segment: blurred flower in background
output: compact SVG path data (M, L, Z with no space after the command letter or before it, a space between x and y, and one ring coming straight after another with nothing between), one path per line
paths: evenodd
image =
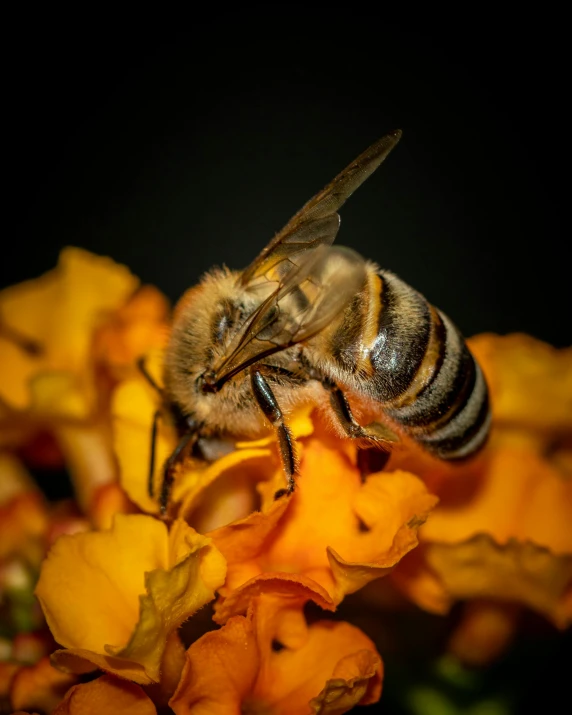
M177 443L177 428L161 395L161 354L169 329L169 305L158 289L140 284L127 268L72 247L63 251L57 268L38 279L0 292L0 712L61 713L342 713L379 701L387 713L517 712L518 694L507 679L500 688L488 678L524 636L540 651L547 641L560 642L572 619L572 349L558 350L526 335L479 335L468 342L483 368L491 390L493 429L489 444L475 460L454 466L436 462L407 441L399 445L384 468L364 475L354 444L333 436L310 408L293 415L290 424L300 449L300 474L295 492L276 501L272 496L284 483L274 434L255 441L213 444L209 463L189 458L178 468L167 519L161 519L158 499L162 465ZM66 499L47 499L46 483L62 469L69 475L71 489ZM153 385L137 366L142 357Z

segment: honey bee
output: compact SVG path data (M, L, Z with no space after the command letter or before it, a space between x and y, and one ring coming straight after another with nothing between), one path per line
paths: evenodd
M295 445L285 417L302 403L312 403L329 412L341 434L387 449L404 432L440 460L455 460L472 456L484 444L489 430L490 418L487 387L481 371L453 322L404 281L345 247L332 247L340 226L339 209L354 191L377 169L400 140L401 132L396 130L374 143L296 214L245 270L214 269L187 291L176 306L164 366L165 397L180 417L182 439L166 464L160 502L164 514L176 463L203 437L219 435L258 436L271 425L276 433L287 484L276 496L294 491L297 466ZM362 426L354 417L348 396L364 405L381 420Z

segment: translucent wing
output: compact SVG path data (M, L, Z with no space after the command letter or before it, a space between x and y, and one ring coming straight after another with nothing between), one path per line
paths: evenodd
M400 139L402 131L394 131L374 143L299 211L263 250L251 265L241 274L240 282L250 293L262 289L265 294L273 281L276 287L239 329L225 352L225 357L220 360L205 379L211 386L218 388L234 375L267 356L280 351L311 337L328 325L347 305L363 285L365 278L365 263L357 253L345 248L330 248L339 230L340 218L337 212L349 197L381 164Z
M276 289L261 304L240 329L228 347L225 357L215 365L209 379L210 384L219 387L234 375L265 357L308 339L319 332L334 320L362 288L366 279L365 262L360 255L348 248L320 246L310 253L309 261L304 261L288 272Z
M286 225L262 251L250 266L242 273L241 280L243 286L251 283L255 277L264 276L273 280L275 272L280 279L290 270L295 270L302 254L322 246L328 246L332 244L338 232L340 221L337 211L353 193L379 166L398 142L401 136L401 131L397 130L388 134L373 144L297 212Z

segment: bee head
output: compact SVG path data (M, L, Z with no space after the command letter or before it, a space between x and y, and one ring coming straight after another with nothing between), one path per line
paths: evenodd
M224 356L230 342L247 315L253 309L252 300L238 284L237 273L225 269L210 272L204 276L200 283L187 291L175 307L171 334L166 353L164 381L169 396L187 412L192 401L219 391L214 378L213 365Z

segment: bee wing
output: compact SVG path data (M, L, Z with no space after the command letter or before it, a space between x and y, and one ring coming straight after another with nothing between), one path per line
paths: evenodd
M213 367L214 381L220 385L237 373L265 357L308 339L319 332L334 320L362 288L366 277L365 260L353 250L343 247L331 248L321 245L310 253L305 261L301 261L288 271L277 287L247 320L233 340L221 362Z
M241 279L242 285L247 285L255 278L261 276L271 277L273 268L278 271L278 277L287 271L284 261L290 260L298 254L313 250L322 245L328 246L332 244L338 232L340 221L337 211L361 184L378 168L398 142L401 136L401 130L396 130L383 137L372 145L330 182L326 187L303 206L290 220L286 225L262 251L249 267L242 274Z

